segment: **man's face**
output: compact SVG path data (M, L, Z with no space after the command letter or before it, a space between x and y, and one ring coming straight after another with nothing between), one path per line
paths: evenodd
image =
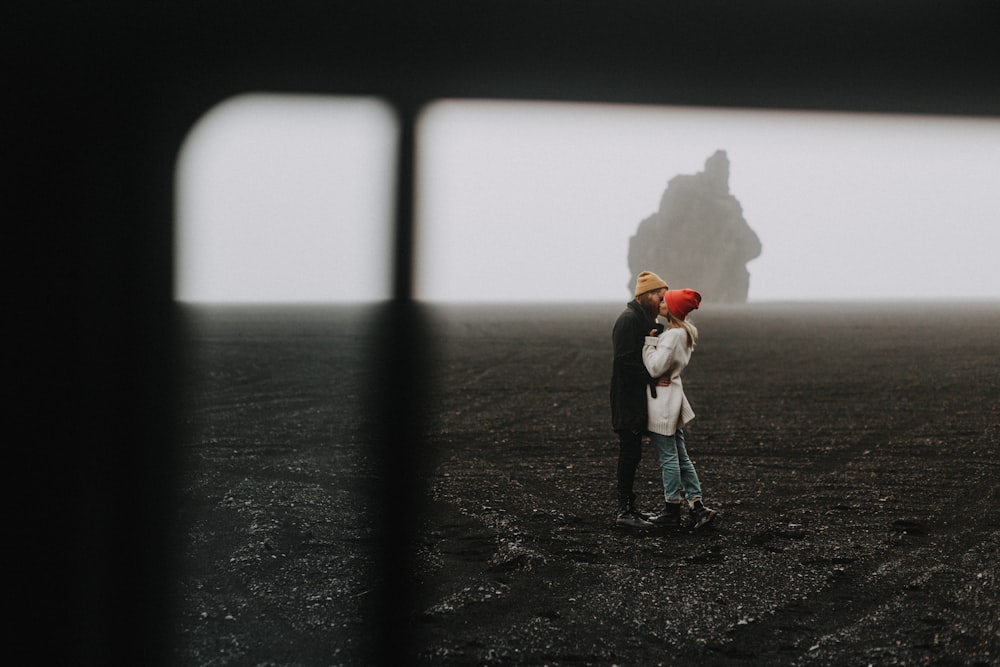
M660 313L661 305L664 301L664 297L666 290L661 288L639 295L638 300L640 304L649 312L654 315Z

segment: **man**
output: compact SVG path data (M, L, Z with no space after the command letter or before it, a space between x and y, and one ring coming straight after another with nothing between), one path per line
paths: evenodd
M647 402L646 387L652 382L642 360L642 350L645 338L654 328L658 333L663 327L655 321L668 286L657 274L644 270L638 275L633 299L617 319L613 328L613 365L610 394L613 428L618 435L620 448L617 469L618 506L616 525L645 529L654 525L636 510L633 489L635 474L641 458L642 440L647 430Z

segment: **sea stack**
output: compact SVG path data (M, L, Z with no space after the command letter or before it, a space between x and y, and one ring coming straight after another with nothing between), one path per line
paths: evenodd
M744 218L741 203L729 192L729 161L725 151L719 150L705 161L705 171L690 175L678 175L670 180L661 198L659 210L640 222L636 234L630 238L628 260L631 276L628 286L631 290L640 271L649 270L659 274L673 288L693 287L702 294L706 302L732 304L746 303L749 290L749 273L745 264L761 254L761 241Z

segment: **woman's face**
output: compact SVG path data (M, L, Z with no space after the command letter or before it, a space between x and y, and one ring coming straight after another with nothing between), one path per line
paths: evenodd
M669 314L666 297L659 303L659 315L665 317Z

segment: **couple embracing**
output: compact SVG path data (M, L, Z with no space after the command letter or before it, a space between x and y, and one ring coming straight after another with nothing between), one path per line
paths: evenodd
M693 529L712 523L718 513L703 504L699 477L686 451L684 427L695 415L682 389L681 374L690 360L698 334L694 325L686 319L688 314L699 307L702 295L691 289L672 290L656 273L645 271L638 275L633 299L615 322L612 334L614 355L611 388L612 423L620 445L617 472L618 507L616 525L644 529L660 526L681 526L682 507L689 510ZM660 510L651 516L636 510L633 486L644 442L651 442L659 458L662 477L664 502Z

